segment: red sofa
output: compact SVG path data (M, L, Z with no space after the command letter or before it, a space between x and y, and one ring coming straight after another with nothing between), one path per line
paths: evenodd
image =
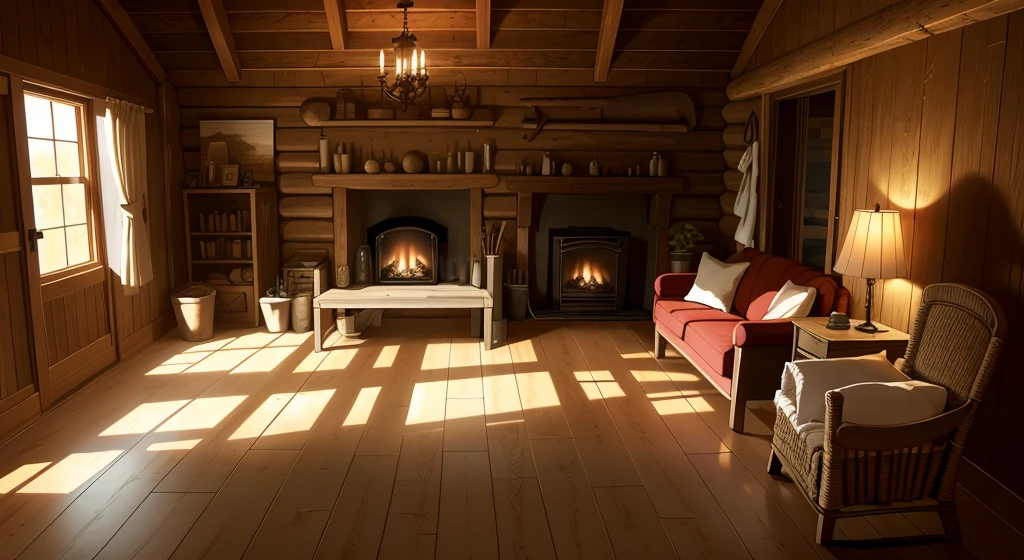
M791 358L793 331L790 319L761 320L778 290L790 279L797 285L816 287L818 294L810 316L827 316L833 311L847 312L849 290L840 286L835 278L795 261L748 248L728 259L729 263L750 262L737 290L730 314L700 304L683 301L696 279L696 273L673 273L659 276L655 282L654 319L656 328L655 343L657 358L664 358L666 341L686 357L720 392L731 400L730 425L734 431L742 432L746 402L750 400L771 400L779 387L783 366Z

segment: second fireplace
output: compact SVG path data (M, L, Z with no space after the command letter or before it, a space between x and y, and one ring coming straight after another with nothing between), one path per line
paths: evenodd
M564 228L550 230L551 286L552 301L554 308L564 312L613 312L621 310L625 304L627 268L629 261L630 233L607 228Z

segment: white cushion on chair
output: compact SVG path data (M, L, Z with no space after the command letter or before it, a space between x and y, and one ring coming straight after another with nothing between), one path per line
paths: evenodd
M835 389L844 396L842 421L866 425L890 425L911 423L934 417L942 413L947 402L947 390L940 386L921 381L904 381L900 382L880 383L875 382L859 383Z
M788 281L776 294L761 320L769 320L787 318L802 318L808 316L813 306L817 293L816 288L796 285L792 281Z
M705 252L701 259L693 286L689 292L684 298L685 301L699 303L728 313L731 308L736 291L743 276L750 263L748 262L730 264L718 260Z
M860 383L875 382L904 382L910 380L891 365L885 357L885 351L878 354L849 358L840 358L824 360L804 360L787 363L783 373L780 392L784 394L794 403L796 411L794 424L799 432L800 427L810 422L825 422L825 393L830 390L837 389Z

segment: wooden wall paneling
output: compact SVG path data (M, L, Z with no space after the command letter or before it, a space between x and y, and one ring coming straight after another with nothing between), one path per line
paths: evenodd
M925 63L927 52L927 43L919 42L895 51L897 59L896 75L900 77L895 93L894 110L891 123L892 141L887 198L891 209L899 210L901 216L902 232L908 267L913 263L913 240L914 236L922 109L924 96ZM911 312L910 305L912 285L908 279L885 281L884 298L880 300L880 320L885 324L907 332L911 324Z
M325 12L325 17L330 36L331 45L334 50L340 50L345 49L348 41L348 28L344 6L344 0L324 0L323 4ZM276 23L274 29L278 29Z
M741 74L758 47L767 29L772 22L779 8L783 4L783 0L765 0L759 9L730 73L733 78Z
M229 25L222 0L199 0L200 7L205 23L218 58L226 78L230 82L239 82L241 65L233 34Z
M1004 347L1003 372L994 379L999 400L994 426L1020 426L1024 420L1017 396L1024 394L1024 386L1018 376L1011 373L1014 364L1019 364L1024 336L1021 332L1020 318L1023 314L1021 304L1024 287L1024 148L1024 73L1019 70L1024 67L1024 11L1019 11L1009 16L1001 106L993 184L994 188L986 247L985 268L982 287L1000 302L1007 316L1016 318L1016 330L1011 331L1008 342ZM1017 450L1003 450L998 446L982 447L987 442L983 441L976 450L991 449L990 473L1000 480L1013 479L1016 475L1014 467L1017 460Z
M100 4L131 50L155 81L162 82L168 78L166 73L148 44L118 0L98 0Z
M987 232L986 224L991 193L994 168L996 132L999 121L999 108L1006 41L1007 19L1003 17L965 28L963 35L952 170L953 181L950 193L950 209L948 218L942 279L946 281L958 282L976 286L981 284L985 254L977 248L984 245Z
M83 78L82 55L79 29L78 8L78 0L63 0L62 6L59 11L55 10L54 13L64 15L64 23L67 35L67 72L71 77L79 79Z
M469 216L469 229L471 237L470 248L470 261L480 261L482 267L483 261L483 239L480 232L483 225L483 189L477 188L472 188L468 190L470 195Z
M475 23L476 49L489 49L491 46L491 0L475 0Z

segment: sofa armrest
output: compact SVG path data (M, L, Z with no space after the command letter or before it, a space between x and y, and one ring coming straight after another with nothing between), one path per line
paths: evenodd
M667 273L657 277L654 288L656 297L669 298L681 298L685 296L693 286L696 278L696 273Z
M793 328L791 319L776 319L764 321L742 321L737 324L733 333L733 344L737 347L772 346L792 346Z

